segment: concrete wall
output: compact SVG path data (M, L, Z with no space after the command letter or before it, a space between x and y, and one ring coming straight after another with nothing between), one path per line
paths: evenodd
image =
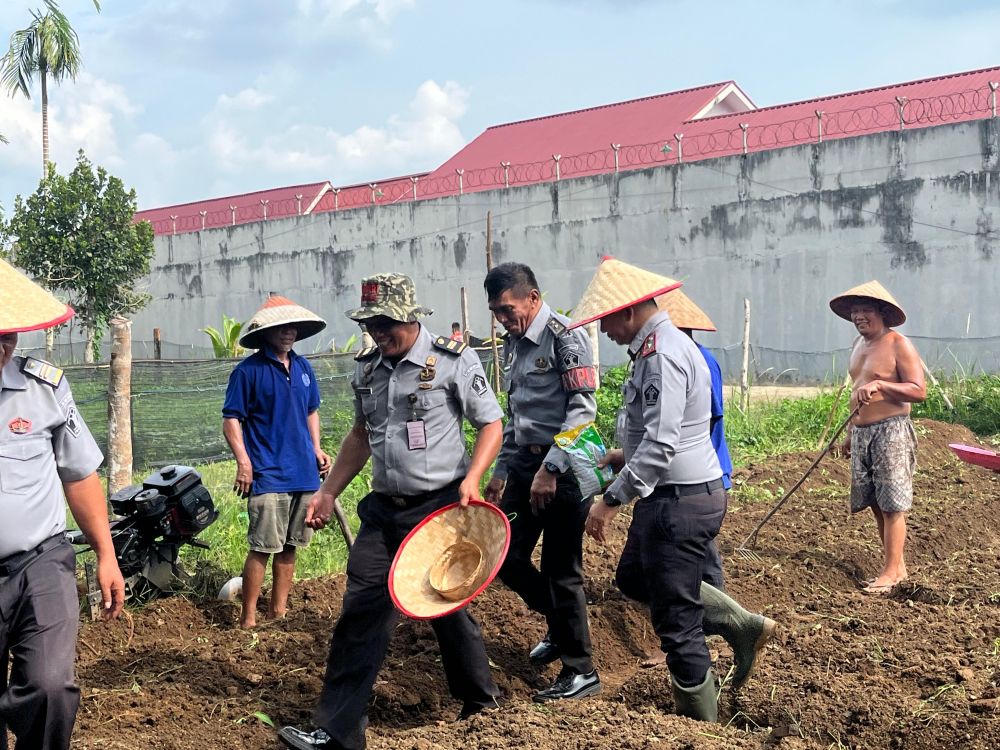
M993 341L978 339L1000 333L1000 310L995 302L1000 194L996 119L910 131L887 133L707 161L424 201L336 212L158 238L150 289L155 301L134 319L134 337L143 341L158 325L167 341L182 345L207 345L199 327L220 325L223 313L246 320L270 291L279 292L325 316L330 328L304 349L342 341L358 330L342 313L358 303L361 276L390 269L414 276L421 301L436 310L429 327L444 334L460 315L459 287L468 287L474 333L484 334L489 322L482 292L487 210L492 210L494 261L518 260L531 264L553 307L574 306L602 255L609 254L685 281L687 292L714 318L720 333L701 336L703 343L720 351L730 376L738 370L744 296L752 299L754 353L758 370L774 373L790 368L792 377L829 378L844 369L844 352L853 337L853 326L830 313L827 298L862 281L878 277L895 295L910 316L902 332L915 336L929 361L946 366L952 358L943 343L990 370L1000 369ZM622 361L623 352L602 337L602 362Z

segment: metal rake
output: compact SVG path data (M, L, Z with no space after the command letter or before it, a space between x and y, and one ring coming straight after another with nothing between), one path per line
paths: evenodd
M790 488L754 528L745 540L735 549L735 553L741 558L756 562L761 562L763 558L753 549L757 543L757 536L762 528L804 482L827 454L831 450L842 433L861 408L858 405L840 425L831 439L798 481Z

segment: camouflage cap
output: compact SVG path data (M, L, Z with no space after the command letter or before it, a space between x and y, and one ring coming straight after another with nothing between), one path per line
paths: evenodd
M383 273L364 278L362 282L361 307L346 312L349 318L359 322L372 317L383 316L402 322L415 322L418 318L432 314L432 310L417 304L414 284L411 278L403 274L395 273Z

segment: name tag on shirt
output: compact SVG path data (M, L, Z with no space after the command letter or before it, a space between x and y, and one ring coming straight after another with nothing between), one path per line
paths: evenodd
M426 439L425 424L423 420L415 420L411 421L407 421L406 424L408 447L411 450L425 449L427 446Z

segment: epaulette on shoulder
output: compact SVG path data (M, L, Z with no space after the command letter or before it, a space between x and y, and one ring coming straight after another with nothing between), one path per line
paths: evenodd
M360 351L355 355L354 359L357 361L361 361L369 358L373 355L378 351L378 346L371 346Z
M560 336L567 332L567 326L564 324L553 315L549 319L546 324L550 331L556 336Z
M454 340L443 336L438 336L433 340L433 345L438 348L455 355L459 355L467 348L467 344L461 341Z
M21 371L31 376L38 380L55 388L59 386L64 376L63 370L47 362L37 359L25 356Z
M645 358L650 356L656 352L656 336L655 331L649 334L644 341L640 349L640 356Z

